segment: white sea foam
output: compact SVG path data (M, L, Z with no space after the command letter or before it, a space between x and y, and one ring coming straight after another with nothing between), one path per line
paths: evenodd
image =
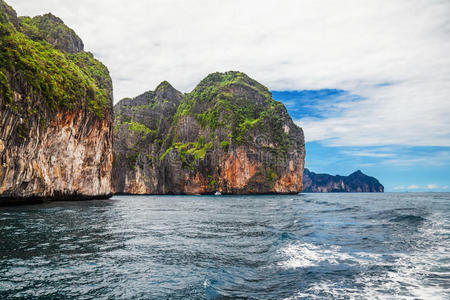
M358 266L360 274L352 279L360 289L344 288L341 281L323 280L306 288L287 299L316 299L331 298L362 299L429 299L433 300L450 299L449 283L442 285L432 279L436 277L446 280L450 272L450 242L448 238L450 232L447 219L434 216L436 221L420 229L423 243L413 251L406 253L393 253L385 254L391 258L387 261L385 255L376 253L355 252L347 253L339 246L314 245L309 243L293 243L280 250L280 254L284 258L280 264L281 268L308 268L325 264L344 264L348 266ZM379 271L372 271L379 266Z
M322 247L308 243L301 243L297 244L292 244L281 250L282 256L286 258L279 264L284 268L302 268L316 266L324 263L329 264L338 264L345 261L348 264L355 264L364 265L372 263L374 259L379 258L380 255L371 253L353 253L351 254L341 251L341 247L337 246L329 246L328 248Z

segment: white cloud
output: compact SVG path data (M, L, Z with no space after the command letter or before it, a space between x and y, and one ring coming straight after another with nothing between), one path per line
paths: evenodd
M446 186L442 186L435 184L429 184L423 187L414 184L406 187L404 185L396 186L392 189L396 191L415 190L420 190L424 191L429 190L439 191L440 190L445 190L448 188L447 184Z
M426 188L432 190L444 190L448 188L448 186L447 185L441 186L440 186L436 184L428 184Z
M352 156L367 157L382 158L387 157L391 157L395 155L394 153L384 153L373 151L363 151L356 150L352 151L341 151L341 154L349 155Z
M438 152L420 153L419 152L408 154L400 154L395 158L387 159L383 160L383 164L398 166L411 166L415 165L438 166L446 166L450 164L450 153L447 151L436 151Z
M126 96L134 96L146 90L153 89L161 80L167 80L183 91L189 91L205 75L214 71L241 70L274 90L292 90L334 88L343 89L367 99L358 103L347 103L345 113L323 120L302 120L299 124L304 127L307 141L321 140L331 145L383 145L390 144L450 146L450 36L450 2L446 0L392 0L345 0L341 1L325 0L263 0L189 0L143 0L123 1L115 0L79 1L45 0L8 0L21 14L34 15L50 11L59 16L78 32L85 42L87 50L94 52L110 69L114 82L116 100Z
M328 140L328 144L335 146L371 146L393 144L398 144L414 146L450 146L450 92L450 71L447 79L440 82L407 82L378 88L370 87L361 89L359 94L367 99L360 102L349 103L349 108L341 114L323 120L307 119L297 122L307 132L306 137L309 141L320 140ZM434 80L433 75L429 73L430 81ZM450 69L450 63L446 65Z

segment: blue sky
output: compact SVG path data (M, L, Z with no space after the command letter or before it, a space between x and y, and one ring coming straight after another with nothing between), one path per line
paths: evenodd
M358 169L369 175L376 177L385 186L385 190L393 192L400 191L450 191L450 147L418 146L397 145L393 144L374 146L333 146L328 139L312 141L308 141L308 133L306 130L306 167L315 172L344 175L348 175ZM302 120L314 118L320 121L341 116L345 111L345 103L364 100L363 98L342 90L330 89L322 90L286 91L273 91L273 97L285 104L290 114L297 124L302 126Z
M347 174L359 169L380 179L388 191L450 191L450 162L450 0L282 0L132 0L80 0L76 1L48 0L7 0L22 15L36 15L51 12L61 18L83 39L86 50L90 51L108 67L113 80L115 101L151 90L165 79L182 92L190 92L200 80L212 72L235 70L242 71L274 91L274 96L285 103L294 120L304 129L307 142L306 166L317 172Z

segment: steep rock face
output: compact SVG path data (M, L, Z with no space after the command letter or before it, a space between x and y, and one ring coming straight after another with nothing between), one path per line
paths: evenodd
M317 174L306 169L304 171L303 183L304 185L304 192L384 192L384 187L377 179L366 175L359 170L347 176L340 176L338 175L334 176L327 174Z
M241 194L264 193L297 193L301 191L305 152L303 130L293 123L283 104L272 99L270 92L262 85L240 72L210 73L190 94L182 95L165 81L153 92L148 92L133 99L124 99L115 106L115 162L113 178L116 192L136 194L209 194L215 192Z
M172 124L172 120L180 103L183 98L183 94L177 91L167 82L163 82L157 87L155 91L149 91L133 99L124 99L114 106L115 118L115 124L114 135L115 139L114 150L115 160L114 158L113 177L116 192L136 194L147 194L154 193L161 188L158 183L159 173L158 167L160 166L159 155L163 139L166 137Z
M50 29L42 28L29 22L30 18L18 19L14 11L4 1L0 0L0 205L56 199L79 199L99 197L107 197L113 193L111 175L113 155L112 150L113 129L112 94L112 85L108 70L88 52L84 52L72 30L66 30L66 36L75 43L58 44L62 39L54 40ZM38 17L42 22L46 17L64 27L62 21L50 15Z

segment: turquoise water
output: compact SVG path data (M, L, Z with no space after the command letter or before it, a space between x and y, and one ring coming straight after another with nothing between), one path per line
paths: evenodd
M404 194L388 193L383 194L306 194L289 196L116 196L110 200L79 202L58 202L42 205L0 208L0 298L149 299L227 299L231 298L264 299L450 299L450 193Z

